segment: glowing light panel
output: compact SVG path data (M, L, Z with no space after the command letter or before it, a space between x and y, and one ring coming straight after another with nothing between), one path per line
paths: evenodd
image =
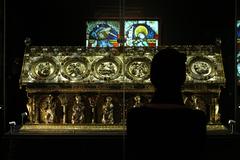
M109 20L104 21L100 20L93 20L87 22L86 42L86 46L89 47L119 47L118 39L120 34L120 23L119 21Z
M126 20L124 24L124 36L126 41L124 45L124 46L128 46L133 47L131 46L146 47L154 47L158 46L159 38L159 21L155 20Z

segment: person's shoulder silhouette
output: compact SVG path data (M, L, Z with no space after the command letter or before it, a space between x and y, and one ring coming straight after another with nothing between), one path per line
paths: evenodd
M173 159L177 155L182 158L188 159L192 153L202 153L205 141L206 129L206 121L205 112L198 110L194 110L189 107L184 105L182 95L181 89L186 77L186 68L185 64L186 60L186 55L177 51L177 50L171 48L167 48L159 51L153 58L151 64L150 80L155 89L155 91L151 103L143 105L142 107L129 109L127 117L127 157L130 159L158 159L167 156L167 159Z

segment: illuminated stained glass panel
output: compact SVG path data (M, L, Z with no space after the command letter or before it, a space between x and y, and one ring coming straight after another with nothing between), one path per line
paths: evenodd
M86 46L89 47L119 47L118 39L120 35L120 23L119 21L111 20L90 20L92 21L87 21L86 43Z
M157 20L126 20L124 24L124 35L126 42L125 41L125 46L130 46L130 47L134 46L139 47L154 47L158 46L159 38L159 21Z

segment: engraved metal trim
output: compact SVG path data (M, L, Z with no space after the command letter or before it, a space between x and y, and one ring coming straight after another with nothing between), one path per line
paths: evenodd
M140 57L136 58L129 58L126 64L125 71L127 77L132 80L138 81L142 81L148 79L150 76L150 66L151 60L149 58L143 57Z
M50 80L56 77L58 74L60 68L55 59L54 58L46 57L39 57L41 58L36 58L30 65L30 76L33 78L37 80Z
M90 71L89 70L89 61L84 57L68 57L67 59L66 57L63 63L62 71L61 72L63 76L64 77L70 80L76 81L77 80L81 80L87 77L88 77Z
M207 80L213 77L215 72L215 67L216 67L212 60L206 57L195 57L191 59L189 59L187 67L188 73L193 79L202 80Z
M94 75L97 79L104 80L112 80L116 79L121 75L122 69L122 63L120 59L116 57L105 57L100 59L99 59L93 62L92 69L94 73Z

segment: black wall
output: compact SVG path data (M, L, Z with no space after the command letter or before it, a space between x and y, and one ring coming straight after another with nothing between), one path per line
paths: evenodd
M19 89L19 78L21 69L21 65L24 51L24 39L30 36L33 45L85 45L85 20L89 18L106 17L119 17L124 14L127 17L140 17L161 18L162 35L161 40L162 44L215 44L215 38L222 38L223 59L227 81L227 97L226 102L229 118L234 117L234 81L235 75L234 56L235 52L234 48L235 36L234 26L235 8L235 2L230 0L229 1L209 0L127 0L123 1L117 0L97 0L79 1L69 0L65 1L61 0L7 0L6 6L6 78L7 122L11 120L15 120L19 121L21 112L25 111L26 96L24 91Z
M0 136L3 133L4 123L3 124L4 120L4 113L3 109L4 99L4 90L3 83L4 85L3 81L4 67L3 63L4 57L3 55L4 49L3 50L4 43L3 39L4 35L3 36L4 30L4 18L3 1L0 1L0 7L1 5L0 10L0 108L1 106L0 113Z

